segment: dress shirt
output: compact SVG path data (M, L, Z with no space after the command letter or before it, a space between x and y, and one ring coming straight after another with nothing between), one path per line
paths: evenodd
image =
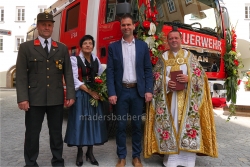
M135 66L136 62L135 56L136 58L135 49L135 39L133 39L131 43L129 43L122 38L121 42L122 44L123 63L124 72L123 73L123 77L122 81L125 83L136 83L137 81L136 74L136 70Z
M38 38L43 48L45 48L46 44L44 43L45 39L40 36L38 36ZM47 42L48 48L48 53L49 53L51 48L52 38L51 37L47 39L48 43Z
M81 81L77 78L79 78L78 71L77 58L75 56L71 56L70 58L71 60L72 68L74 83L76 92L82 84L83 84L85 83ZM100 76L104 70L103 71L102 66L98 58L99 67L98 72L98 76ZM79 56L83 62L83 63L86 67L85 63L85 59L84 56L82 52L80 52ZM93 60L97 59L97 56L93 54L92 53L93 59Z

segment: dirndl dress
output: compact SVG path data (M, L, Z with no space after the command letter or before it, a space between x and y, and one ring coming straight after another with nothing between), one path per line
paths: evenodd
M108 138L106 124L105 116L103 110L102 102L99 101L97 107L92 106L89 101L92 97L87 93L86 92L81 90L77 90L76 93L76 100L74 104L72 105L68 114L68 121L66 133L65 137L64 142L68 144L68 146L82 146L97 145L101 145L107 142Z

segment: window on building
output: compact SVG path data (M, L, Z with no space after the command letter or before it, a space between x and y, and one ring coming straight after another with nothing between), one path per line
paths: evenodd
M43 6L45 5L41 6L38 6L38 13L43 13L47 8L47 6Z
M4 37L0 36L0 51L3 51L3 38Z
M16 42L16 46L15 50L18 51L20 46L20 44L24 42L24 37L20 36L19 36L15 38Z
M168 8L169 12L172 13L176 11L176 9L175 5L174 0L167 0Z
M193 3L193 0L185 0L186 5Z
M250 4L246 5L245 6L245 17L246 19L250 19Z
M16 7L16 21L25 21L25 7Z
M0 22L3 22L4 20L4 8L2 7L0 7Z

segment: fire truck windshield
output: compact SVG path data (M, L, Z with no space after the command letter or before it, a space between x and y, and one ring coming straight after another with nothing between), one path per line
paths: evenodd
M158 21L162 21L166 24L173 25L175 25L182 28L188 29L216 36L221 36L222 38L223 33L221 17L219 5L217 1L215 0L196 0L198 1L190 0L181 1L177 0L156 0L156 6L158 11L157 20ZM151 2L151 6L153 6L154 1L149 1Z

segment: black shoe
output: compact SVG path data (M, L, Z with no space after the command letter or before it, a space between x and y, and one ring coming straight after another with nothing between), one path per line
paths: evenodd
M36 165L26 165L23 167L39 167L37 163L34 164Z
M90 161L91 164L93 165L96 165L99 166L99 164L98 161L96 161L96 159L94 158L93 154L92 157L90 158L90 155L88 153L86 153L86 161ZM92 159L91 159L92 158Z
M83 160L82 162L76 161L76 166L78 166L78 167L83 165Z
M86 154L86 161L91 161L89 162L93 165L95 165L99 166L99 164L96 160L93 154L93 145L92 145L88 146L88 148Z
M27 165L27 164L23 167L39 167L39 166L36 161L34 165Z
M83 151L79 149L78 150L76 161L76 166L82 166L83 164Z

